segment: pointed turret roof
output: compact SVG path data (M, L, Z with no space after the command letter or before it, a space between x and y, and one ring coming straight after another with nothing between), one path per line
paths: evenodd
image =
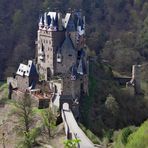
M81 75L83 75L84 74L83 69L82 59L80 59L78 66L77 73Z
M77 73L81 75L86 74L86 68L85 63L83 58L82 56L78 64Z
M66 37L61 47L61 49L71 50L75 50L71 40L69 36L67 34Z

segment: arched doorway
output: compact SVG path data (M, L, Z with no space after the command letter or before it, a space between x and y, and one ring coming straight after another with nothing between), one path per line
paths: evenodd
M52 72L51 74L51 72L50 68L47 68L47 80L50 80Z

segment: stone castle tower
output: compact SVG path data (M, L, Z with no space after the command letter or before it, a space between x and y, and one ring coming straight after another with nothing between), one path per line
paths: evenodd
M39 24L37 39L36 63L39 75L41 80L49 81L53 79L58 76L62 79L62 96L72 97L74 99L80 96L81 93L88 93L88 61L87 56L85 52L85 18L79 10L75 12L71 12L64 15L59 12L46 12L40 17Z

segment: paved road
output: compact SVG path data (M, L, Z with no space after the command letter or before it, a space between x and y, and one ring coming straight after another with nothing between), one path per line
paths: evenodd
M57 92L57 94L54 95L56 95L54 99L53 104L54 105L59 108L60 100L60 96Z
M63 105L63 111L62 109L63 114L63 118L64 117L66 118L64 119L67 123L67 126L68 124L70 130L72 133L73 137L80 139L80 142L78 147L81 148L94 148L94 144L90 141L83 131L81 130L76 121L73 115L73 114L69 108L67 103L66 102L64 107Z

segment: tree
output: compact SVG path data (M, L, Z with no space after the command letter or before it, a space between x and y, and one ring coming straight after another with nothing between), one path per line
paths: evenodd
M126 129L125 127L122 131L122 133L121 140L124 145L128 144L127 143L127 141L129 136L132 132L132 131L128 126Z
M114 115L118 115L117 114L119 110L119 107L117 102L115 98L110 94L109 94L105 102L105 105L108 110L112 112L111 113Z
M138 130L134 132L128 137L128 141L126 145L126 148L147 148L148 144L148 132L147 134L148 128L148 121L145 121L138 129Z
M29 94L25 93L23 97L18 99L18 100L13 103L14 105L13 113L17 118L17 125L16 130L18 135L23 135L23 139L19 144L19 148L21 147L24 148L31 148L35 142L35 140L38 134L39 130L40 129L36 129L32 127L33 123L34 116L33 109L33 101L30 96Z
M80 141L80 139L72 139L64 141L64 148L77 148L77 146Z
M43 124L45 128L48 132L49 140L52 136L52 129L54 129L56 125L56 116L53 112L50 107L49 108L44 110L41 114L42 114Z

